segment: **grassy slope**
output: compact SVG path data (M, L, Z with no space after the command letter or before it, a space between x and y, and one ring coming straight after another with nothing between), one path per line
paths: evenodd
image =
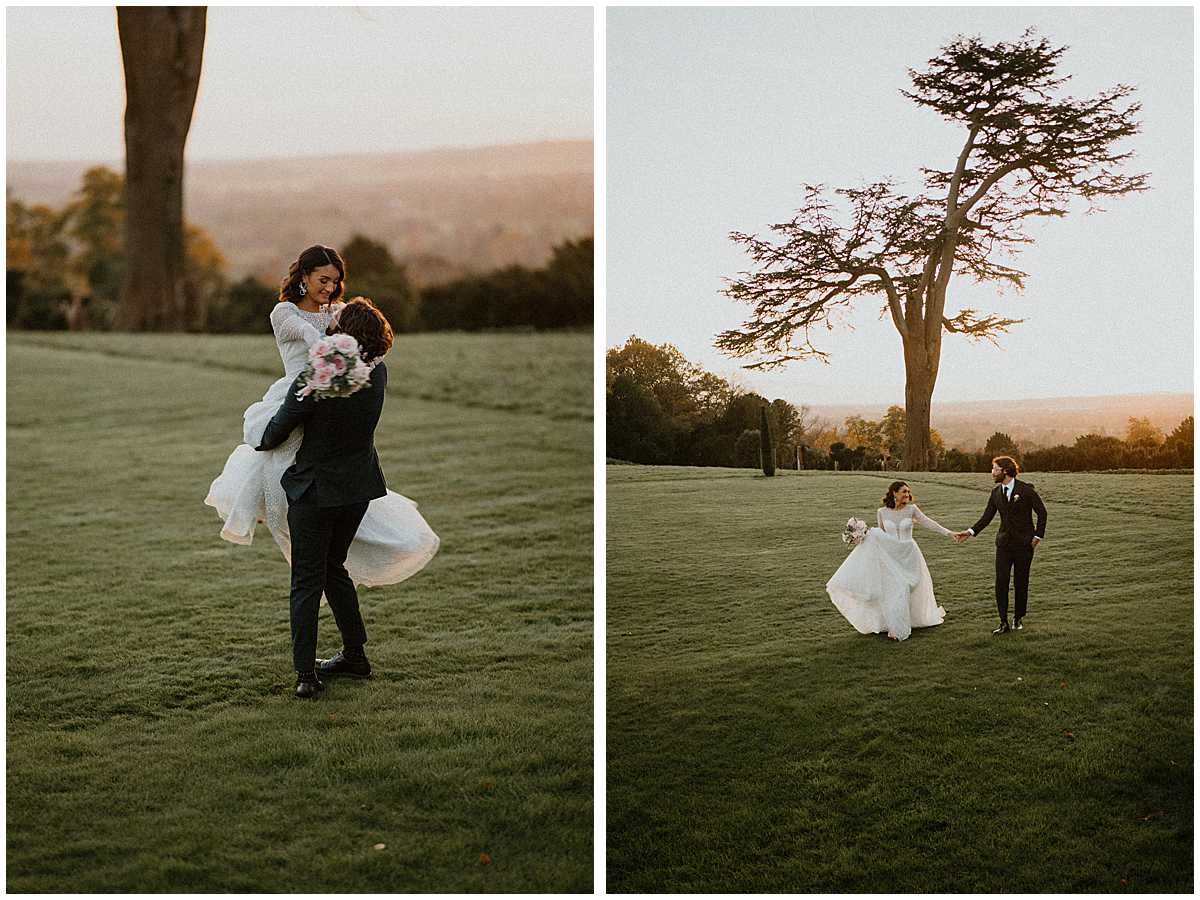
M1030 474L1049 506L1048 540L1035 559L1027 630L993 639L992 567L995 526L964 546L917 529L947 621L900 644L857 634L830 604L823 585L846 555L837 534L852 513L872 521L887 479L864 474L786 473L770 481L748 470L612 467L607 470L608 748L608 889L616 891L1190 891L1193 883L1192 477ZM972 525L984 506L987 475L913 475L916 500L928 514L954 530Z
M443 541L440 556L410 582L362 591L376 678L370 683L335 682L317 704L291 700L286 565L264 528L249 549L219 541L219 519L201 500L241 433L240 413L277 374L270 338L144 337L130 343L135 359L121 359L119 337L10 334L8 344L7 875L9 891L439 891L590 890L592 853L591 336L401 336L389 361L393 386L376 440L390 487L416 499ZM319 653L338 648L336 627L323 609Z

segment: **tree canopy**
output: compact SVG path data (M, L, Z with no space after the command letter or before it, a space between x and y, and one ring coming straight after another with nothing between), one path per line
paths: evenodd
M756 267L727 280L726 295L752 309L742 326L718 334L715 346L752 368L772 368L793 360L829 358L812 340L813 328L834 326L839 313L864 298L876 297L902 339L906 373L906 469L923 470L929 447L929 412L944 332L990 342L1022 320L968 308L947 312L947 290L953 274L1021 290L1028 275L1006 261L1032 240L1025 227L1031 218L1065 216L1075 199L1096 210L1102 199L1147 189L1148 174L1126 174L1121 170L1133 155L1124 142L1140 131L1132 87L1122 83L1085 99L1061 94L1068 77L1056 71L1066 47L1056 47L1031 29L1015 41L988 44L978 37L956 37L922 70L908 69L911 86L901 94L963 130L962 148L951 162L922 167L923 188L906 193L890 176L860 187L835 189L830 196L822 184L808 184L793 218L770 226L771 236L733 231L731 238L745 249Z
M816 443L828 447L832 431L805 406L797 407L782 399L769 400L755 393L741 391L724 379L690 362L677 348L668 343L656 345L632 335L623 345L608 349L606 356L607 455L634 462L686 465L760 465L759 433L766 435L773 453L761 461L785 468L797 467L801 444L812 449Z

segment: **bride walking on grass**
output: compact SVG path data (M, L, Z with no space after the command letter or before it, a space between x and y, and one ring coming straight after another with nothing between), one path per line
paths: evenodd
M923 555L912 536L915 523L953 540L955 534L924 514L913 501L912 491L905 481L891 483L877 514L878 527L869 529L827 583L827 590L834 605L856 630L865 634L886 632L890 639L906 640L913 628L934 626L943 623L945 611L936 601L931 577Z
M220 537L235 544L251 544L256 524L264 521L287 562L292 562L292 541L287 519L288 501L280 480L292 463L303 440L303 427L297 427L275 450L255 452L268 423L280 407L292 382L307 364L310 347L319 341L344 307L345 264L335 249L316 244L305 250L291 266L269 318L285 372L268 389L262 400L251 405L244 413L244 442L232 451L220 475L213 481L205 503L215 508L224 522ZM395 584L419 572L438 551L439 539L421 515L415 502L389 489L386 495L371 502L346 556L345 567L355 584L366 586Z

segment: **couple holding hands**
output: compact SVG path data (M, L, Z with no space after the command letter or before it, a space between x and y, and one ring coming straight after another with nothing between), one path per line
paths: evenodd
M889 638L902 641L910 636L912 628L938 625L944 620L945 610L935 600L930 572L912 534L915 523L961 543L983 531L999 513L1001 522L996 541L995 596L1000 625L991 633L998 635L1022 629L1028 605L1029 574L1036 549L1045 536L1047 509L1032 484L1017 479L1018 465L1011 457L1004 456L993 458L991 473L995 485L980 520L964 531L952 532L924 514L913 501L912 489L903 481L892 482L877 513L878 528L869 530L825 586L834 605L861 634L886 632ZM1009 623L1008 606L1010 576L1015 586L1014 619Z

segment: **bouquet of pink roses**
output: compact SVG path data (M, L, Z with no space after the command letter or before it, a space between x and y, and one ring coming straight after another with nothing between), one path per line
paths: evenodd
M317 400L351 395L367 384L371 374L371 367L361 360L359 343L352 335L340 333L322 339L310 348L308 364L301 375L301 387L295 396L301 400L310 395Z
M858 546L865 537L868 527L864 521L853 517L851 517L842 531L841 538L844 543L854 547Z

